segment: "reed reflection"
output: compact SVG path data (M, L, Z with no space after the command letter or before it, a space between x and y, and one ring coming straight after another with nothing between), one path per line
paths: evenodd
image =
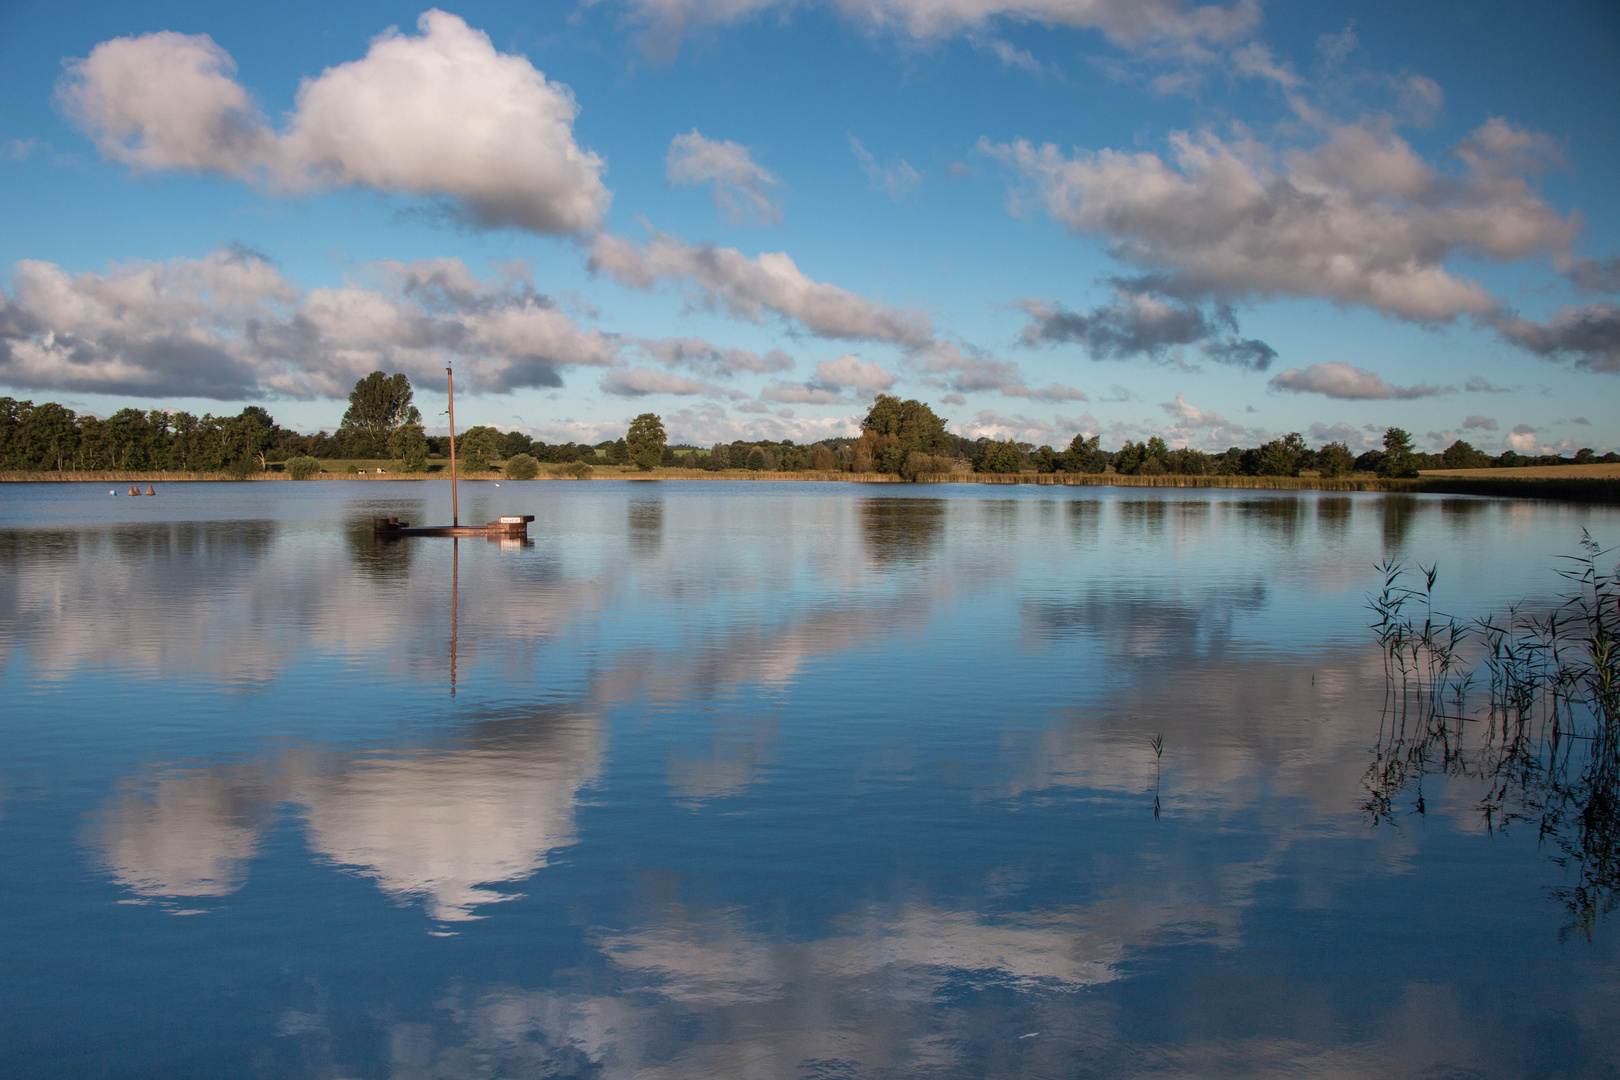
M1363 780L1366 812L1376 820L1396 817L1402 796L1410 795L1409 811L1423 816L1431 809L1424 779L1443 776L1447 785L1470 780L1478 793L1474 809L1487 832L1534 827L1540 841L1553 845L1555 862L1574 871L1574 881L1549 890L1569 911L1569 929L1591 937L1596 922L1620 905L1620 644L1620 571L1599 563L1611 554L1587 537L1581 557L1560 573L1571 585L1564 594L1536 605L1541 611L1513 609L1468 624L1434 611L1432 599L1438 568L1410 573L1398 563L1386 563L1383 587L1373 600L1388 687L1376 747ZM1487 694L1482 708L1468 706L1477 675Z
M874 562L899 564L923 562L934 557L944 533L947 509L945 500L925 498L870 497L860 499L858 510L862 535L869 556Z

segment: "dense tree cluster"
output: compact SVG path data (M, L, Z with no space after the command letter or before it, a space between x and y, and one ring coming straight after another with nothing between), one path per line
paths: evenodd
M465 476L501 467L507 476L537 475L541 465L606 464L724 470L886 473L908 479L955 472L1152 475L1345 476L1354 471L1392 477L1413 476L1420 469L1510 467L1620 461L1620 455L1583 449L1573 457L1527 457L1508 451L1493 458L1459 439L1439 455L1415 451L1409 433L1393 426L1385 432L1383 448L1355 456L1339 441L1312 450L1296 432L1254 448L1233 447L1219 454L1169 446L1158 435L1105 452L1097 435L1077 435L1066 448L952 435L941 418L921 402L879 394L868 411L859 437L827 439L813 444L740 440L708 448L668 444L660 416L648 412L634 419L624 437L595 444L547 444L522 433L475 425L456 436L458 467ZM428 459L449 457L449 438L425 435L407 377L378 371L358 381L338 430L307 435L281 428L263 408L251 405L235 416L195 416L185 412L122 410L105 420L58 405L0 398L0 469L26 471L161 470L250 474L284 463L289 475L312 476L322 460L388 458L409 472L442 467Z

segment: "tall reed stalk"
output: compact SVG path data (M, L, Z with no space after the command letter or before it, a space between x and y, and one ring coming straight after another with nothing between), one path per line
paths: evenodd
M1597 919L1620 904L1620 610L1620 567L1606 572L1601 561L1610 555L1583 530L1580 555L1568 556L1558 572L1573 587L1538 612L1511 606L1503 613L1467 622L1435 611L1433 600L1437 568L1417 565L1416 574L1395 560L1378 564L1383 585L1367 598L1376 620L1371 624L1384 656L1387 695L1377 744L1362 784L1369 795L1364 807L1375 821L1395 820L1399 798L1410 789L1414 812L1426 813L1423 782L1426 775L1472 777L1484 783L1477 809L1492 832L1531 822L1559 864L1571 870L1571 883L1554 891L1572 916L1570 927L1589 935ZM1468 700L1477 670L1483 668L1488 699L1471 712Z

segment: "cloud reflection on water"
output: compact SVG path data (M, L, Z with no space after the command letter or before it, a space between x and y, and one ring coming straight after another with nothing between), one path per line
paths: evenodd
M462 546L461 697L444 696L448 546L377 546L358 520L244 527L242 521L0 535L0 610L15 667L64 695L111 670L187 683L194 674L252 684L268 697L249 749L157 753L91 810L82 837L102 871L130 896L172 906L232 897L254 881L254 859L307 859L373 880L382 898L459 926L464 953L427 955L393 929L365 929L333 950L376 948L387 977L337 988L328 1002L274 999L281 1032L313 1074L703 1076L975 1075L1416 1074L1450 1060L1484 1074L1509 1073L1463 967L1410 977L1433 954L1366 956L1383 998L1365 1003L1357 972L1301 970L1313 946L1284 932L1316 926L1341 965L1361 912L1350 874L1390 908L1418 909L1397 883L1425 871L1425 847L1474 828L1465 796L1437 794L1423 828L1371 836L1358 808L1383 672L1359 635L1364 569L1392 545L1411 553L1467 515L1491 557L1469 561L1487 574L1536 523L1500 506L1456 512L1447 502L1211 495L777 496L774 503L580 486L582 506L517 554ZM308 684L372 711L320 713L330 737L290 729L278 692L308 710ZM303 911L323 912L322 875L279 864ZM277 821L297 822L306 845L291 855L268 843ZM217 700L183 722L210 736L224 726ZM1406 1057L1397 1049L1437 1022L1454 1026ZM1600 1031L1614 1009L1587 1001L1581 1031ZM371 696L415 707L391 728ZM669 888L635 899L635 880L659 874ZM1141 1015L1160 1017L1170 1034L1141 1031ZM1165 816L1150 817L1157 777Z
M478 906L512 898L483 886L523 882L546 865L548 853L576 843L575 810L580 791L598 778L604 746L599 718L587 713L532 716L478 725L459 745L448 749L399 747L375 751L287 750L241 766L162 771L130 782L95 813L85 837L116 882L147 898L219 898L243 885L263 831L284 803L303 819L311 852L372 879L395 901L421 901L429 917L445 923L473 918Z

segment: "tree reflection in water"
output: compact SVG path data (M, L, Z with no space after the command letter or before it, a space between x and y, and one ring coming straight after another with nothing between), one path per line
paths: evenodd
M886 497L861 499L859 513L862 531L868 553L876 563L924 562L933 555L943 534L946 514L944 500L927 498Z
M1374 627L1385 654L1387 696L1379 740L1363 782L1369 797L1363 807L1377 822L1395 818L1399 797L1410 792L1415 813L1426 812L1423 783L1427 775L1472 779L1484 787L1476 806L1489 832L1533 825L1558 864L1573 871L1573 883L1551 889L1573 920L1565 930L1590 935L1597 920L1620 905L1620 611L1620 569L1602 571L1599 560L1611 555L1586 536L1582 553L1560 574L1577 587L1539 613L1519 608L1465 625L1432 609L1435 568L1420 568L1422 586L1407 586L1408 570L1397 562L1384 563L1385 587L1369 601L1379 618ZM1468 709L1475 679L1489 680L1485 709Z

